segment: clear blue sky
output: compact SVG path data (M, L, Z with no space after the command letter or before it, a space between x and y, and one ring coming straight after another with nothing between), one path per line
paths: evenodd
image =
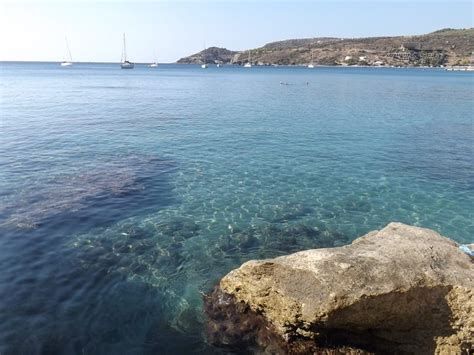
M473 27L473 1L383 1L248 1L134 1L81 1L77 0L49 1L0 0L0 60L62 60L66 52L64 37L68 38L74 61L120 61L122 33L126 31L129 59L138 62L151 62L156 50L158 62L173 62L181 57L202 50L204 46L218 46L238 50L257 47L272 41L293 38L329 36L340 37L355 37L389 35L421 34L448 27L457 28Z

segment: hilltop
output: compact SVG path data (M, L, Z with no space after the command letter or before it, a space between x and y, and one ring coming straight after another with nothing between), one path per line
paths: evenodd
M444 29L423 35L387 37L352 38L334 38L328 37L296 39L292 39L268 43L262 47L243 51L234 51L223 48L211 47L187 57L179 59L177 63L194 64L210 63L229 64L245 64L248 60L248 54L250 50L252 63L258 65L305 65L311 62L321 65L394 65L409 66L430 65L434 66L445 65L469 65L471 54L474 50L474 28L468 29Z

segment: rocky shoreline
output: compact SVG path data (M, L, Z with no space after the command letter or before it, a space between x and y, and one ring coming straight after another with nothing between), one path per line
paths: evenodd
M297 354L367 354L376 353L457 354L470 354L474 349L474 266L472 257L462 251L456 243L430 230L392 222L382 230L371 232L348 245L335 248L308 250L281 257L259 261L249 261L223 278L210 295L205 296L205 307L208 318L206 331L209 343L230 350L250 353Z

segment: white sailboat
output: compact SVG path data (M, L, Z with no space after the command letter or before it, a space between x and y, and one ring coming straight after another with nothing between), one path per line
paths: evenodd
M250 50L248 52L248 61L244 66L245 68L249 68L252 67L251 61Z
M206 62L206 57L204 51L205 53L206 48L206 44L204 41L204 48L202 52L201 53L201 60L203 64L201 64L201 68L204 69L208 68L208 66Z
M311 61L308 66L308 68L312 69L313 67L314 69L313 58L313 51L311 51Z
M123 49L121 63L121 69L133 69L135 64L127 60L126 46L126 42L125 33L123 35Z
M205 44L204 46L204 50L202 52L201 56L201 60L203 63L201 66L202 69L204 69L208 68L208 66L206 62L206 58L204 52L206 49Z
M158 67L158 63L156 59L156 53L154 57L155 57L155 58L154 62L148 65L148 67L153 68Z
M67 39L67 37L65 37L66 46L68 57L64 61L59 64L64 67L67 66L71 66L73 64L72 60L72 56L70 50Z

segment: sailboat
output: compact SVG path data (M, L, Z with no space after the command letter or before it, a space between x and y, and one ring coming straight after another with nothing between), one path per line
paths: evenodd
M62 62L61 61L60 65L65 67L66 66L71 66L73 64L70 49L68 44L67 37L65 37L66 46L68 55L68 58Z
M308 64L308 68L312 69L313 67L314 69L313 60L313 51L311 51L311 61L309 65Z
M148 65L148 67L153 68L158 67L158 63L156 59L156 53L155 55L155 61L152 63Z
M253 66L251 64L250 49L248 52L248 61L244 66L245 68L249 68Z
M205 52L206 48L206 43L204 42L203 52L202 50L201 55L201 60L203 64L201 64L201 68L204 69L208 68L208 66L206 62L206 56L204 52Z
M208 66L206 62L206 57L204 51L205 53L206 47L204 43L204 48L201 55L201 59L203 63L201 66L202 69L204 69L208 68Z
M126 46L126 42L125 33L123 35L123 48L121 64L121 69L133 69L135 64L127 60Z

